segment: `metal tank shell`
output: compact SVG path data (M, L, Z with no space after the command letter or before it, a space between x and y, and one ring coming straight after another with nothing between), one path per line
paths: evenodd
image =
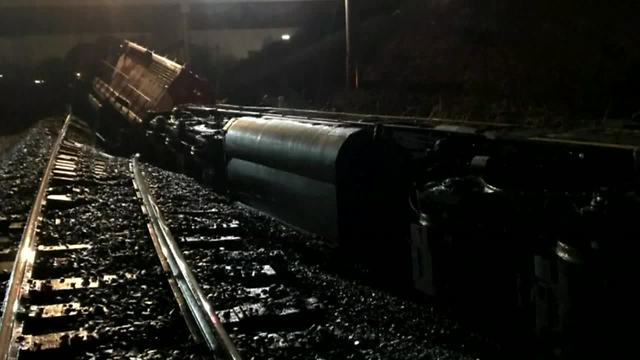
M362 128L329 123L302 121L295 119L242 117L233 120L228 124L225 142L225 151L227 158L227 178L231 191L244 203L297 227L337 241L343 231L341 227L349 225L354 199L360 197L352 184L361 180L363 175L369 172L370 162L363 160L372 145L371 131Z

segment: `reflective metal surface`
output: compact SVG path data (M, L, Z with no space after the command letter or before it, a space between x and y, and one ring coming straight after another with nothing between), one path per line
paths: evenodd
M240 355L229 337L220 320L198 284L189 266L183 256L150 192L139 165L137 157L132 160L132 168L134 176L134 182L142 199L150 220L150 224L155 234L154 241L157 240L158 250L158 255L165 260L171 271L171 275L187 305L191 315L208 347L216 353L221 353L231 359L237 360L241 359Z
M22 322L18 320L20 311L20 300L27 289L24 279L29 279L35 256L36 236L37 226L48 186L56 161L56 157L71 121L71 114L66 119L52 150L48 164L45 170L25 228L23 234L9 282L9 287L3 305L3 315L0 330L0 359L17 359L18 351L15 340L21 331Z
M225 149L228 157L245 160L322 181L335 182L336 176L336 162L340 152L347 141L355 134L363 130L359 128L336 125L318 124L272 118L253 118L245 117L234 120L227 128L227 134L225 142Z
M338 204L349 191L340 191L342 179L347 178L353 173L360 173L362 154L368 150L371 137L366 129L336 124L267 117L257 118L243 117L232 120L228 125L225 143L225 153L227 157L227 177L231 189L242 202L294 226L335 240L339 237Z

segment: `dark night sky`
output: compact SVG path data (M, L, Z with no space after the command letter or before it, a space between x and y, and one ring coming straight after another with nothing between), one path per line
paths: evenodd
M136 39L158 49L170 48L181 40L181 16L179 0L136 0L132 1L108 0L81 1L77 0L60 1L52 0L19 1L14 0L0 0L0 63L34 63L53 57L61 58L70 49L79 43L91 42L101 36L109 35ZM293 32L311 17L324 16L335 10L335 1L317 0L262 0L240 1L200 0L191 2L191 8L189 17L190 27L193 32L192 41L196 44L235 58L244 57L250 51L259 50L267 40L279 38L282 33Z

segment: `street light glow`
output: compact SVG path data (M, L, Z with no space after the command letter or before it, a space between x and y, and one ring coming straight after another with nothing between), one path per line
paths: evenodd
M35 81L34 79L34 84L41 85L39 84L44 84L45 82L44 80L36 79Z
M291 39L291 35L289 34L283 34L281 37L282 40L285 41L289 41Z

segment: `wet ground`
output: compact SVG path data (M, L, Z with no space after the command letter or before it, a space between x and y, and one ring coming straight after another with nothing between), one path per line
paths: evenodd
M458 324L431 304L416 302L397 297L357 279L353 272L360 272L356 260L351 264L334 264L345 259L334 256L336 250L324 245L316 238L306 235L237 204L184 176L148 167L150 181L155 187L155 195L172 228L175 237L182 240L181 247L216 310L242 307L250 304L266 308L255 316L238 320L233 314L227 326L232 337L246 358L261 359L491 359L502 357L500 347ZM306 311L301 321L290 323L282 318L282 306ZM275 270L274 280L256 279L255 274L266 264ZM219 239L225 236L242 238L241 243L225 242L223 246L207 245L205 241ZM311 298L318 307L311 311L302 303ZM265 287L259 296L247 290L258 286ZM222 229L210 230L216 225L226 224ZM265 318L264 313L275 315Z
M48 159L48 155L58 129L62 123L55 120L44 120L39 123L29 130L21 134L0 137L0 251L5 251L0 256L0 292L2 299L4 295L4 284L8 279L13 263L13 257L21 236L22 228L30 210L44 168Z
M147 172L162 210L204 290L245 358L252 359L486 359L506 358L499 345L459 324L433 304L396 296L372 284L366 270L317 238L300 232L238 204L187 177L148 166ZM115 183L86 185L86 194L91 200L81 206L59 211L53 216L63 220L57 227L51 219L45 221L43 228L51 244L92 240L94 248L73 256L59 275L95 277L103 273L136 273L135 281L118 280L119 286L91 293L79 293L56 301L79 300L91 308L85 328L100 333L101 341L95 349L77 357L84 358L184 359L198 357L199 351L194 348L172 299L159 268L151 242L145 232L144 221L137 209L127 175L128 159L113 159L110 167ZM7 205L0 210L25 215L29 209L54 136L42 126L31 131L24 141L0 160L0 196ZM52 267L54 263L41 258L41 266Z

